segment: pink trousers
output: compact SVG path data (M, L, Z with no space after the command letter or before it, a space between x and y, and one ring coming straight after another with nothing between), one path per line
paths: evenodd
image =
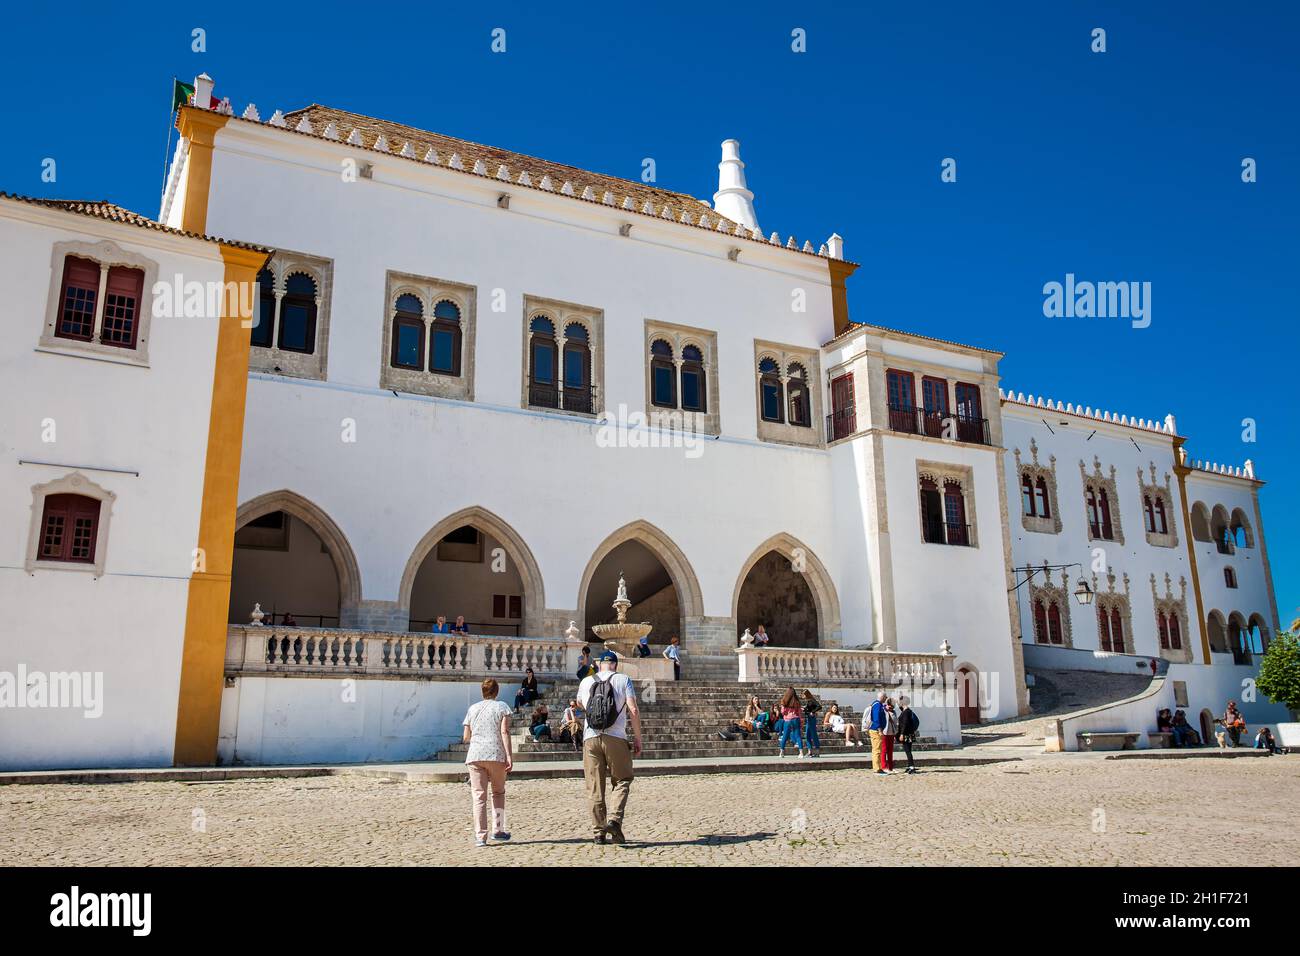
M489 833L488 799L490 790L492 809L492 832L505 831L505 791L507 775L506 764L501 761L479 761L467 765L471 787L476 836L480 840L486 839Z

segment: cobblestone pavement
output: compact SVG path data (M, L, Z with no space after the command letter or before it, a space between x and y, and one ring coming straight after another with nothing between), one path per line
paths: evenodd
M580 780L537 780L509 784L511 843L473 848L468 787L460 784L409 784L354 777L184 783L0 786L0 864L263 865L560 865L597 860L612 864L1005 864L1293 865L1300 861L1300 841L1292 817L1300 796L1300 757L1255 759L1105 760L1085 757L1030 760L971 768L937 768L915 776L876 777L863 770L645 778L634 782L625 826L629 847L594 847L589 841L585 800Z

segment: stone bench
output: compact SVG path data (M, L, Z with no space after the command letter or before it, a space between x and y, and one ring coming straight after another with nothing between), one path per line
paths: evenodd
M1080 751L1100 751L1136 749L1137 741L1140 735L1138 732L1081 732L1076 734Z
M1147 733L1150 748L1156 749L1167 749L1172 747L1172 734L1169 732L1163 732L1156 731Z

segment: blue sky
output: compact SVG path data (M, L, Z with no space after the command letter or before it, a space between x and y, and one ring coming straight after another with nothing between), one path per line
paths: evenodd
M469 7L314 3L300 11L276 4L14 6L7 10L0 69L6 147L0 151L0 189L29 194L111 200L156 216L165 155L171 77L207 71L239 107L253 100L264 113L321 102L628 178L639 178L643 157L654 157L661 186L711 198L722 138L740 139L762 227L818 243L835 230L846 238L846 256L863 264L849 285L852 317L1005 351L1003 382L1018 390L1152 418L1174 411L1193 457L1238 464L1251 457L1264 480L1264 518L1282 620L1300 616L1300 509L1287 507L1300 432L1292 382L1297 340L1296 264L1300 256L1299 5L1289 2L1032 2L657 4ZM1152 324L1143 330L1117 320L1043 318L1041 288L1069 272L1082 278L1152 282ZM940 162L957 159L957 183L940 182ZM1245 156L1258 162L1258 183L1240 181ZM491 30L506 29L506 54L490 52ZM1107 52L1091 53L1091 30L1107 30ZM57 159L57 183L40 181L45 157ZM793 29L806 30L807 53L791 52ZM205 29L207 52L191 52L192 29ZM1244 418L1257 421L1257 442L1242 442Z

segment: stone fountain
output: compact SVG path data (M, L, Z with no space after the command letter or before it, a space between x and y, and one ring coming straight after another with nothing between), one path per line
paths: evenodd
M599 639L621 656L630 656L633 647L643 637L649 634L653 626L648 622L634 623L626 621L626 615L632 603L628 597L625 579L620 571L616 598L612 605L616 612L618 620L614 623L593 625L591 629Z

